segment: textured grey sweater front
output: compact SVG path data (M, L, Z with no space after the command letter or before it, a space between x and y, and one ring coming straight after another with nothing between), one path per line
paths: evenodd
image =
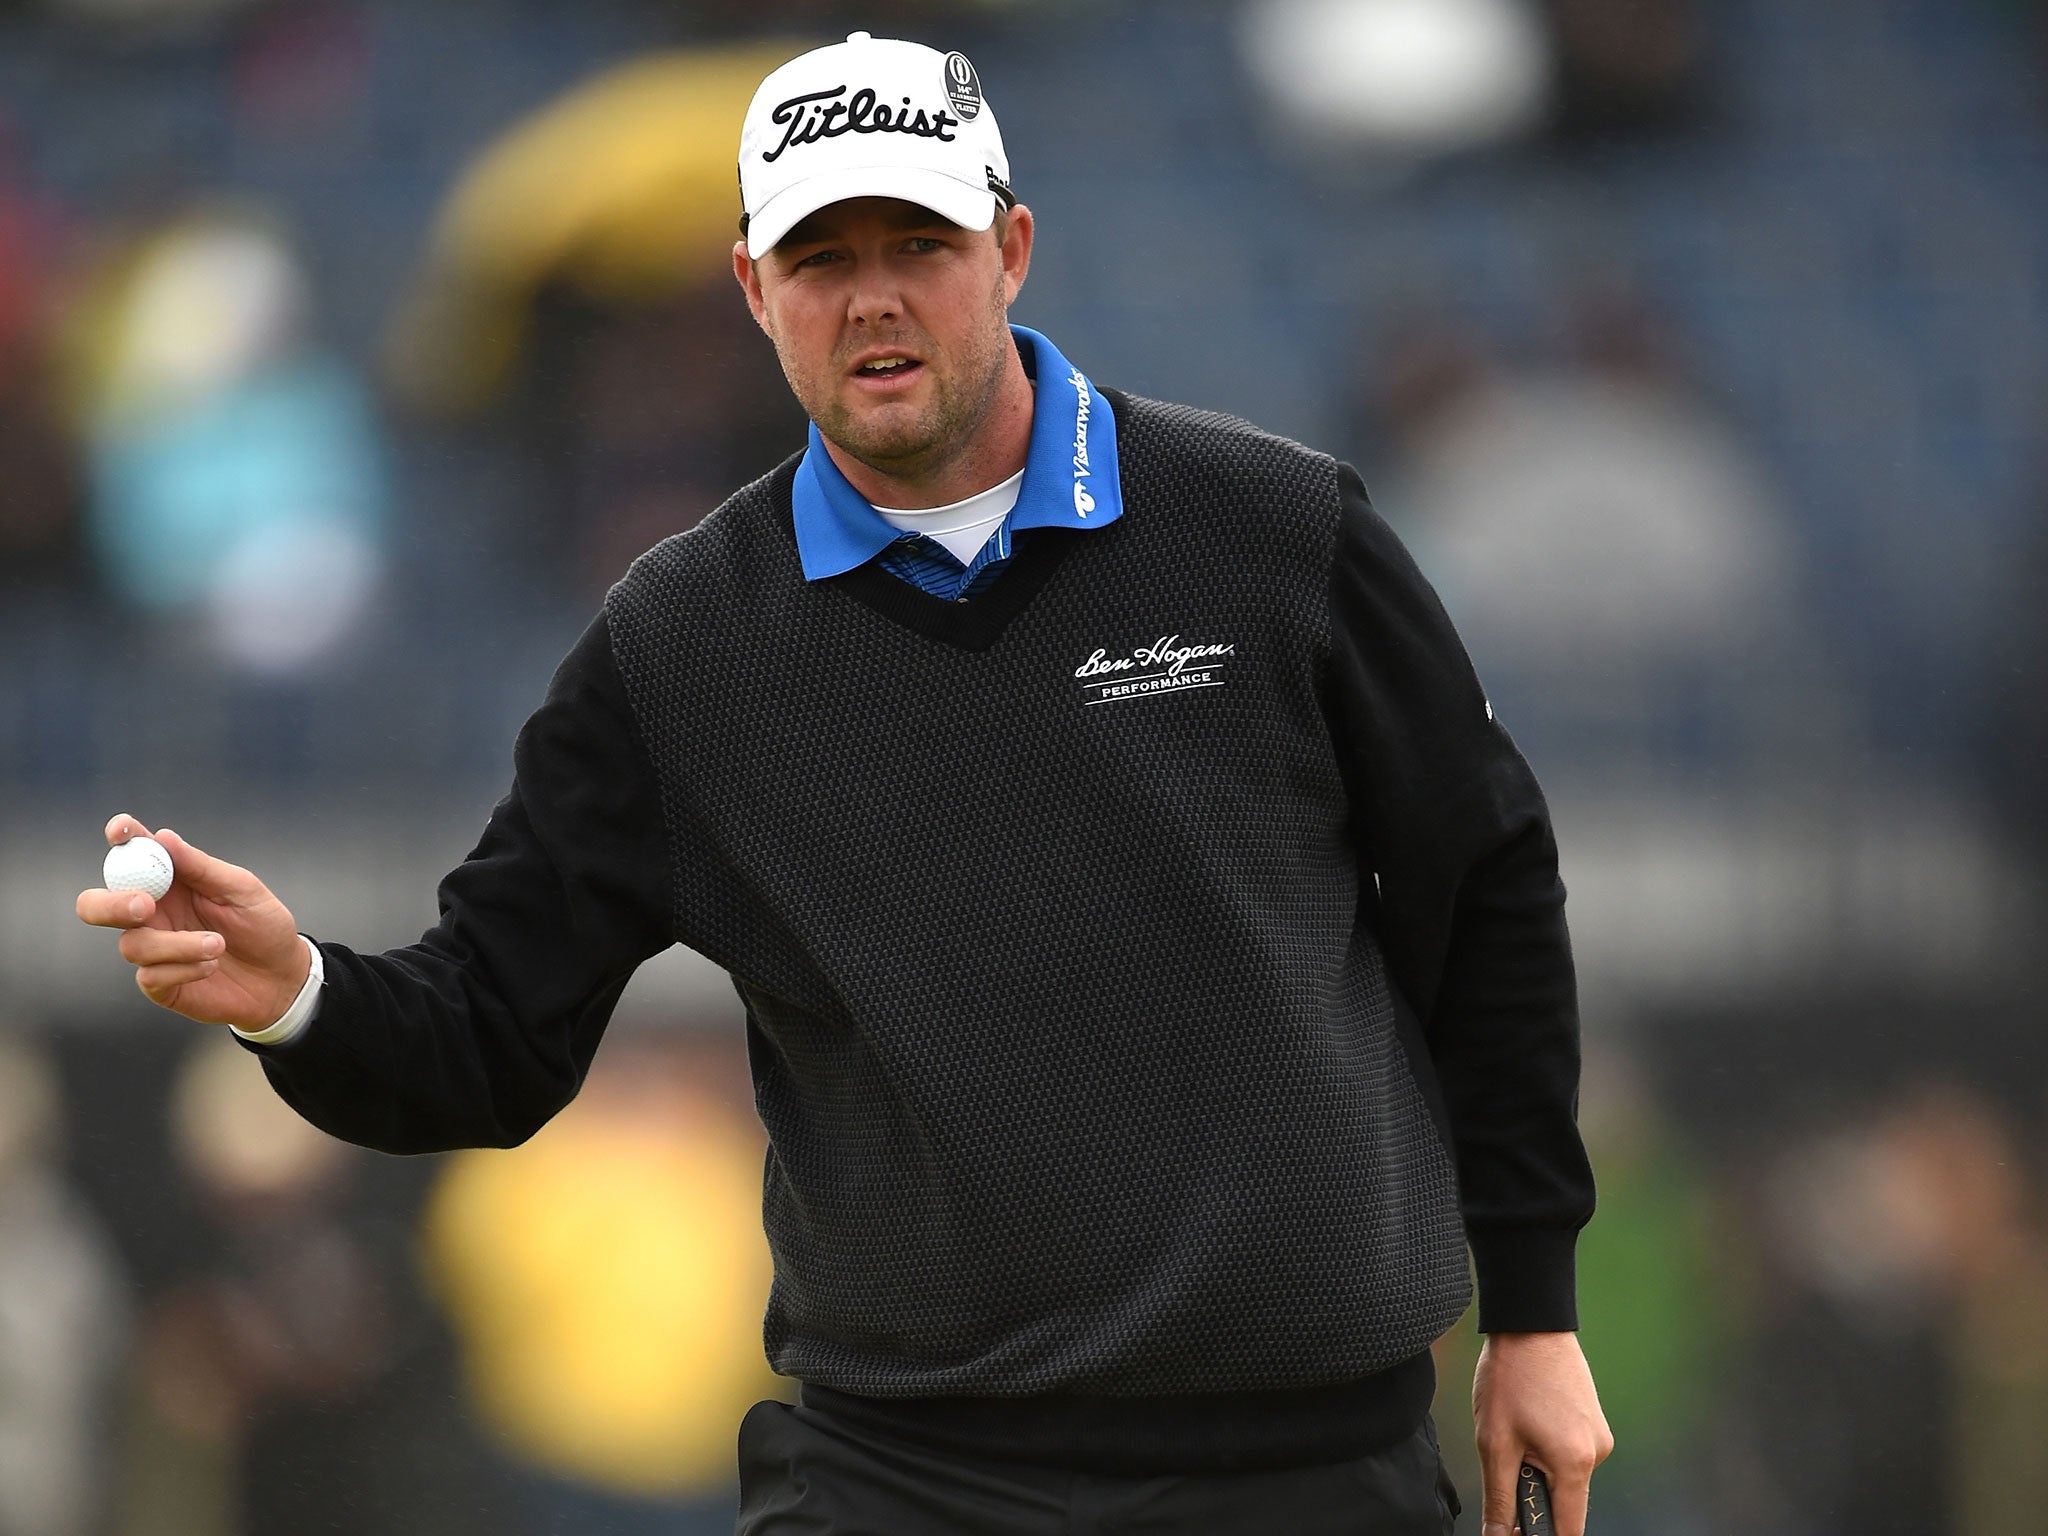
M772 484L754 486L693 534L667 541L639 560L606 604L618 664L659 780L673 858L676 933L738 976L757 1032L757 1098L772 1141L765 1216L777 1267L767 1326L770 1357L792 1375L862 1395L1194 1392L1314 1384L1366 1375L1415 1354L1451 1324L1469 1299L1453 1166L1402 1052L1378 945L1359 919L1359 863L1347 839L1348 801L1317 698L1338 493L1334 462L1194 414L1140 406L1119 424L1126 515L1103 530L1053 536L1058 568L995 632L947 633L952 606L920 593L938 622L919 626L796 578L794 540Z

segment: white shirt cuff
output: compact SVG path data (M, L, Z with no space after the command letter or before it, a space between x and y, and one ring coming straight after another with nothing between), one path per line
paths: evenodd
M295 1039L310 1023L317 1013L321 988L324 982L324 964L321 951L310 939L301 934L310 955L309 974L299 993L285 1013L274 1023L258 1031L245 1031L230 1025L239 1037L254 1044L280 1045Z

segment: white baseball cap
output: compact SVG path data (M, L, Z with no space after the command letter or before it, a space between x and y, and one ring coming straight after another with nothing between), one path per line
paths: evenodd
M969 230L986 230L999 207L1014 204L1002 139L972 64L959 52L943 54L925 45L855 32L845 42L810 51L777 68L761 83L745 116L741 135L739 169L748 255L759 259L797 222L828 203L864 196L894 197L918 204Z

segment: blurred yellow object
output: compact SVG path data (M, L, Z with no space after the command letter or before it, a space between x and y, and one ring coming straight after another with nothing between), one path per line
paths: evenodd
M721 1490L733 1482L736 1425L748 1406L787 1387L766 1365L759 1328L772 1268L760 1224L761 1152L759 1138L722 1106L684 1090L659 1103L600 1083L529 1143L511 1151L464 1152L450 1160L428 1206L426 1234L428 1265L460 1339L473 1398L487 1424L537 1467L617 1493L658 1499Z
M425 263L386 335L386 354L398 389L419 407L456 412L484 404L503 384L523 347L528 306L544 284L557 280L611 302L651 301L728 272L730 247L738 236L737 140L744 111L763 76L812 43L788 41L652 55L601 74L513 128L483 152L442 207Z

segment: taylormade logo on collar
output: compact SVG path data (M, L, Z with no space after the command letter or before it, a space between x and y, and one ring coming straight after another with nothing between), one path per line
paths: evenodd
M1022 484L1006 525L1009 530L1054 527L1094 530L1106 527L1122 515L1114 415L1102 394L1046 337L1028 328L1014 325L1009 328L1036 384L1033 417ZM841 574L869 561L898 536L834 465L814 425L809 449L798 469L791 492L794 529L804 576L813 581Z
M961 53L943 54L924 45L854 33L845 42L807 52L774 70L758 88L742 124L738 162L748 255L758 260L804 217L833 202L862 197L897 198L925 207L967 230L989 229L1000 201L1010 201L1008 163L993 111L983 96L977 71Z
M1067 382L1076 389L1078 400L1072 465L1074 470L1073 498L1076 514L1085 518L1097 505L1083 482L1091 476L1088 452L1088 431L1091 403L1091 387L1083 374L1075 367Z

